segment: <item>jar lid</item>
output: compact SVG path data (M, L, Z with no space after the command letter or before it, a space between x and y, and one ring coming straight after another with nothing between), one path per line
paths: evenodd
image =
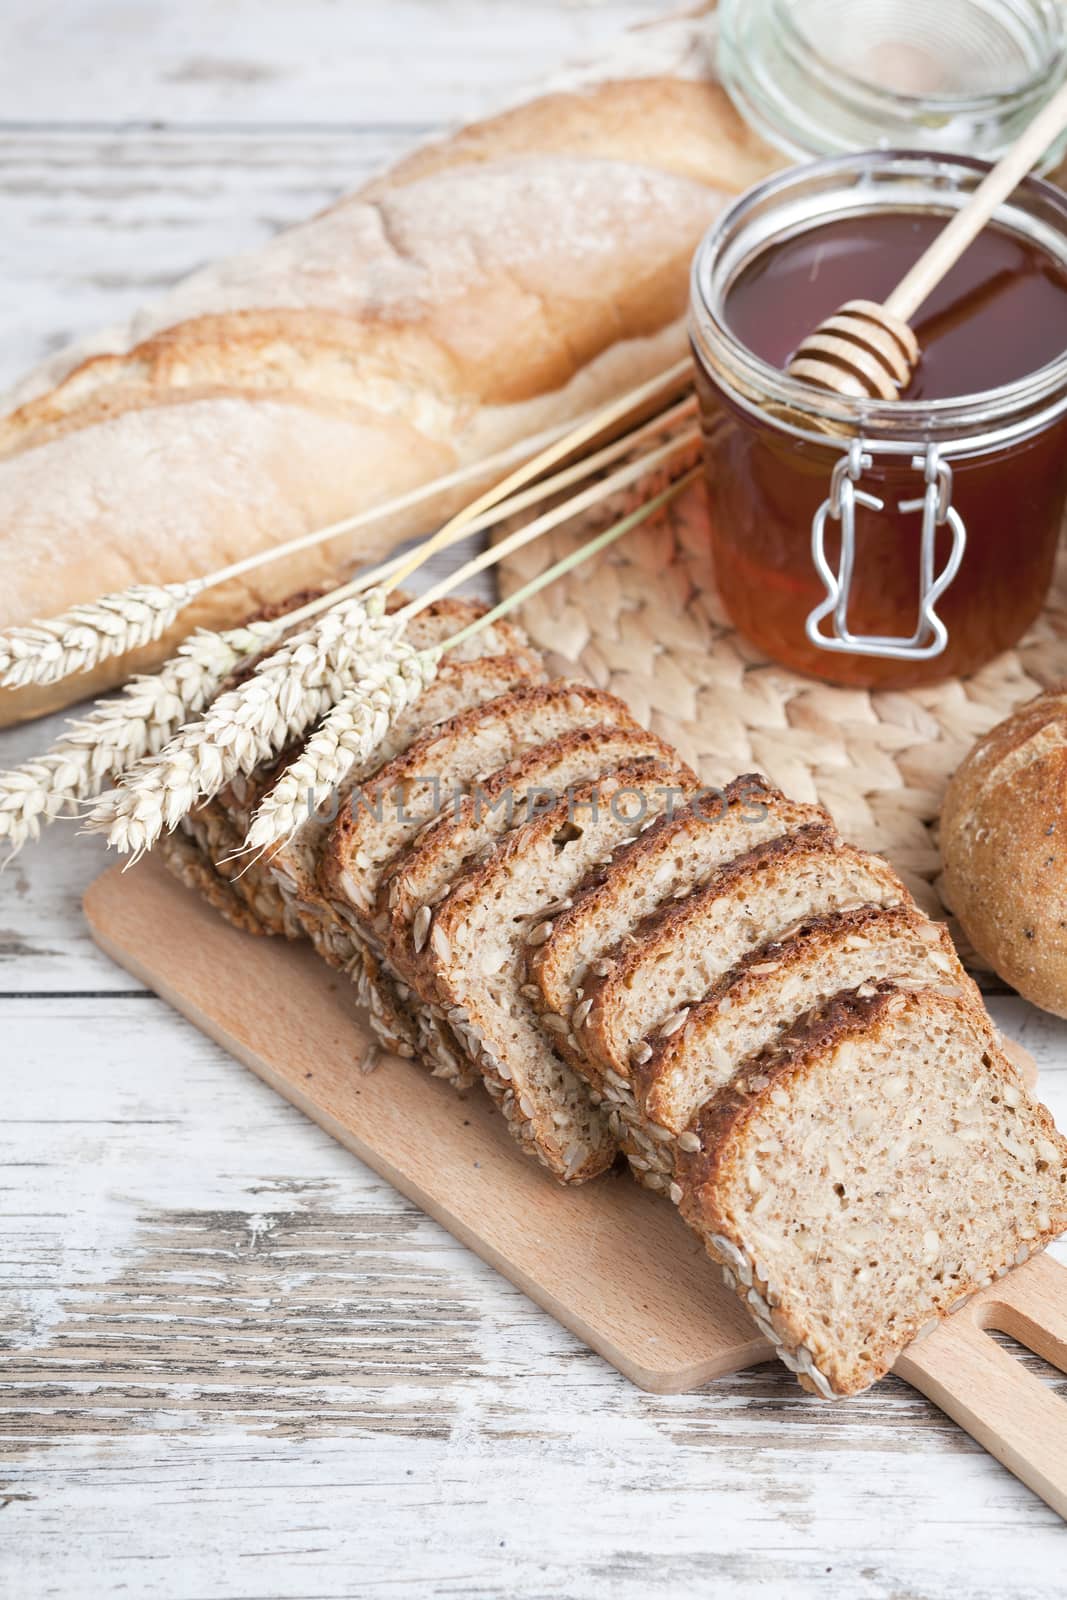
M770 142L797 158L890 146L963 152L996 160L1067 77L1067 23L1057 0L873 0L721 0L719 64L721 78L742 115ZM1049 153L1044 168L1058 160L1063 141Z

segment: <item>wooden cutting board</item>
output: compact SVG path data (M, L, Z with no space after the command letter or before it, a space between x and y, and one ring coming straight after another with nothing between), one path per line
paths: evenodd
M360 1069L372 1041L346 980L319 961L310 948L235 931L149 857L128 873L113 867L91 886L84 903L92 934L101 948L456 1236L640 1387L659 1394L692 1390L719 1376L768 1360L773 1355L671 1206L618 1174L566 1191L520 1153L486 1096L473 1090L464 1098L407 1061L385 1056L369 1075ZM902 1356L896 1372L946 1411L1065 1518L1067 1514L1067 1406L987 1334L1000 1328L1067 1371L1067 1271L1041 1255L980 1295Z

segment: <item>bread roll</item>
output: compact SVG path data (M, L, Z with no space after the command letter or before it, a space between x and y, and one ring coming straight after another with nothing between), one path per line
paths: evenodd
M256 252L198 272L136 318L109 349L81 362L0 420L0 629L52 615L130 583L182 580L353 514L522 443L668 366L683 350L688 267L696 242L723 202L780 162L740 121L717 84L664 76L613 81L544 96L417 152L387 175ZM207 594L182 614L180 627L156 645L54 686L0 692L0 725L35 715L110 685L163 658L192 626L225 624L303 584L316 584L430 526L482 487L476 476L450 494Z
M1067 1016L1067 693L1056 688L1027 703L978 742L950 782L942 809L940 843L944 863L943 894L977 952L1001 978L1042 1009Z

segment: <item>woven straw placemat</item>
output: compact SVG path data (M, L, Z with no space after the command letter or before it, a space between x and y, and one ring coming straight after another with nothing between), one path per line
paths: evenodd
M661 514L525 603L520 620L557 671L578 670L597 685L618 693L653 730L672 742L708 784L719 785L741 772L758 770L796 800L822 802L848 840L888 856L926 910L945 916L935 885L940 868L935 827L947 781L974 741L1022 702L1067 674L1067 562L1062 551L1048 607L1024 640L973 677L909 691L873 692L824 685L771 663L732 628L720 606L710 560L708 523L702 488L698 483ZM501 592L507 596L590 535L590 524L576 523L536 541L500 565Z

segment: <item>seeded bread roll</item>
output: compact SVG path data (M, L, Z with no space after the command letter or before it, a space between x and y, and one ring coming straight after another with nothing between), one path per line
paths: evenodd
M713 24L703 15L680 31L677 55L699 63L696 76L643 76L658 30L645 30L616 78L546 95L419 151L385 176L251 254L196 272L85 359L50 363L48 377L23 387L23 403L0 420L0 627L30 623L131 584L186 580L459 472L474 475L408 510L207 593L182 613L181 628L225 625L303 582L319 582L434 525L504 470L479 467L492 456L529 453L529 442L668 366L683 354L689 260L700 237L726 200L781 163L742 123L712 75ZM102 689L163 659L176 641L170 636L59 685L0 692L0 724L23 719Z
M998 975L1036 1005L1067 1018L1067 692L1057 688L1027 703L978 742L950 782L941 812L940 843L944 866L942 892L975 950Z

